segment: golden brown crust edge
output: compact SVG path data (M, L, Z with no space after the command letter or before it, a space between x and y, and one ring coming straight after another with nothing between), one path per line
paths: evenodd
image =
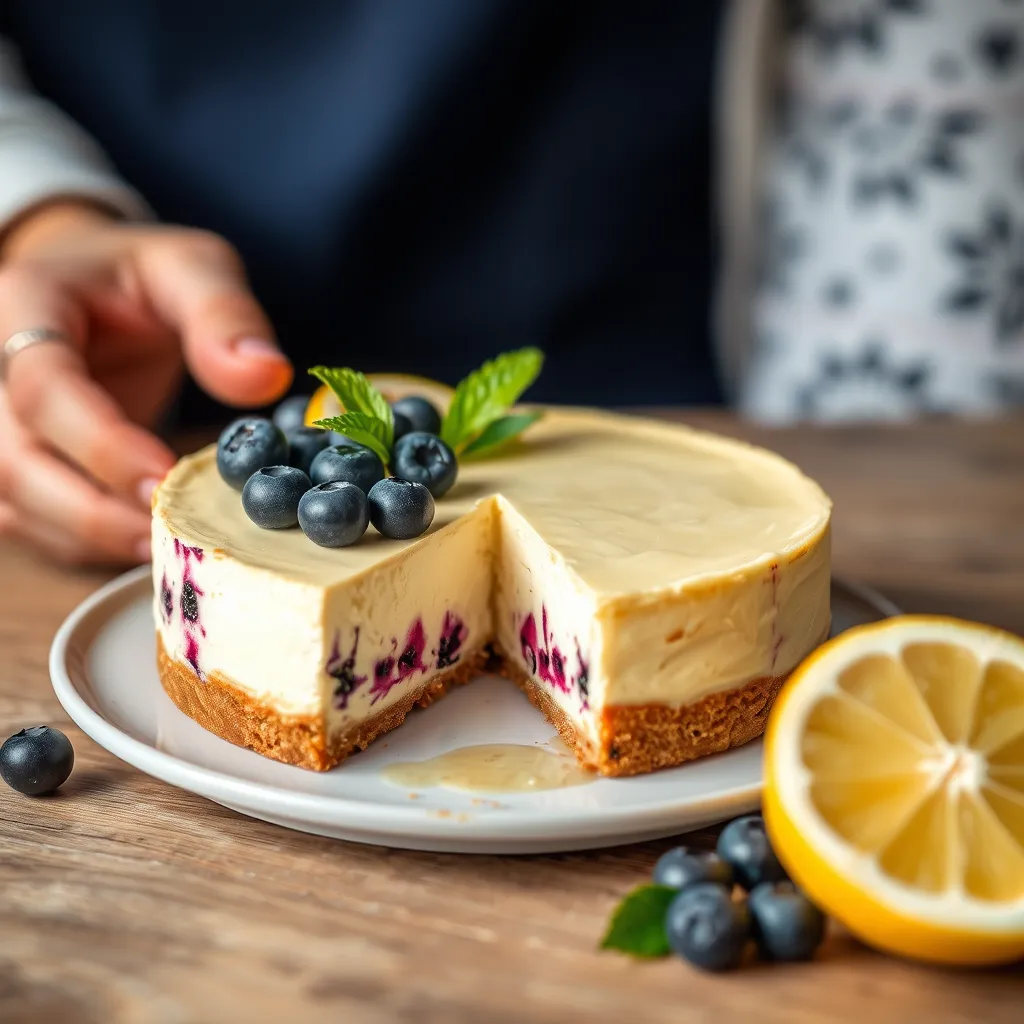
M607 705L601 713L599 744L579 731L547 691L514 664L504 659L501 672L522 689L532 704L546 716L585 767L609 777L638 775L677 765L744 744L762 735L774 700L788 675L758 678L738 689L712 694L693 704L680 707L661 705Z
M487 661L486 652L480 651L468 656L451 670L433 678L425 685L346 733L327 737L322 716L286 716L259 701L216 672L201 680L191 667L176 661L168 655L158 634L157 639L157 667L162 686L177 708L204 728L227 741L278 761L317 771L328 771L355 751L364 749L379 736L399 726L414 706L424 707L445 694L451 687L467 682L483 670Z
M158 635L158 669L162 685L179 709L213 734L275 760L317 771L326 771L401 723L414 706L427 706L454 686L467 682L486 668L512 680L550 721L584 766L605 776L631 776L677 765L744 744L762 735L774 700L787 676L761 677L737 689L709 695L694 704L676 708L663 705L607 706L602 711L598 744L580 731L548 693L512 661L498 654L490 661L482 650L349 732L328 738L320 716L283 716L215 673L201 681L192 669L168 656Z

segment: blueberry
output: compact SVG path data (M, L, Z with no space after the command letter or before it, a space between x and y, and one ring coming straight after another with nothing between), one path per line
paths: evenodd
M711 971L723 971L739 966L752 934L750 912L745 903L733 901L729 890L723 885L713 882L699 882L682 889L669 906L665 920L665 931L668 942L673 951L697 967Z
M306 411L309 400L309 396L297 395L286 399L277 406L272 417L273 423L289 437L296 431L304 426Z
M334 443L329 432L317 427L303 427L296 428L289 436L289 464L309 475L313 459L323 450Z
M331 446L364 447L347 435L336 431L328 431Z
M288 464L288 442L283 432L268 419L251 417L236 420L221 433L217 448L217 467L223 479L233 487L240 490L249 478L259 469L269 466Z
M400 412L393 411L393 440L396 442L401 438L414 431L415 429L411 420L406 416Z
M791 881L761 883L749 893L748 904L753 920L754 932L762 953L766 958L782 961L809 960L824 938L825 917Z
M699 851L681 847L667 851L656 863L653 874L653 883L679 889L698 881L715 881L730 888L733 883L733 869L713 852Z
M199 618L198 600L194 586L190 581L186 580L183 582L180 600L180 606L183 619L192 623L196 623Z
M44 725L21 730L6 740L0 748L0 776L10 787L23 794L31 796L47 795L58 789L70 776L74 763L74 750L68 738L60 731Z
M441 498L452 486L457 478L458 466L453 450L437 436L423 432L415 432L405 436L395 444L392 465L394 476L425 485L435 498Z
M254 473L246 483L242 492L242 506L248 517L258 526L265 529L283 529L295 526L298 521L298 509L300 500L312 485L308 476L298 468L286 466L273 466L263 468Z
M370 519L377 531L386 537L394 539L410 539L421 535L429 528L434 516L434 501L430 492L423 484L399 478L388 478L374 485L368 495Z
M341 547L351 545L360 539L365 532L369 521L367 498L362 490L351 482L333 481L317 485L303 495L298 506L298 520L303 531L310 540L323 547Z
M763 881L781 881L788 877L780 864L768 840L763 819L759 814L736 819L729 823L721 833L717 846L717 854L732 866L737 883L749 891Z
M392 408L395 414L400 414L409 420L412 425L412 430L439 435L441 429L442 419L437 409L432 403L422 396L407 396L392 403Z
M324 449L313 460L310 471L311 480L315 484L331 482L348 482L354 484L367 494L374 484L382 480L385 474L383 463L377 454L370 449L360 445L336 445Z

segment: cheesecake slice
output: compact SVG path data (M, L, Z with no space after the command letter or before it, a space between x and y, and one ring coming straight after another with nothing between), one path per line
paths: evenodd
M551 409L522 441L497 458L464 462L456 485L439 503L431 530L413 541L387 540L370 529L361 542L343 550L316 547L298 530L262 531L245 517L238 494L219 478L212 446L180 461L155 493L153 541L154 601L160 681L177 706L211 732L272 758L323 771L401 723L408 712L489 668L513 680L550 720L585 765L605 775L636 775L727 749L760 736L775 694L788 673L827 635L830 622L830 501L817 485L780 457L749 445L666 423L583 410Z

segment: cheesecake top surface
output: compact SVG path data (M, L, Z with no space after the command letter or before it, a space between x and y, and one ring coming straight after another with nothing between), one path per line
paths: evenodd
M423 542L493 496L501 494L595 591L609 596L676 587L696 579L727 575L803 548L820 536L828 524L832 504L820 487L779 455L743 443L674 424L588 410L553 408L518 442L496 457L462 460L456 485L437 503L435 518L428 534L410 541L387 540L369 528L362 540L349 548L329 549L316 546L298 528L273 532L256 527L243 512L239 493L219 478L213 445L179 461L155 493L154 514L183 542L222 553L252 567L318 586L335 585Z

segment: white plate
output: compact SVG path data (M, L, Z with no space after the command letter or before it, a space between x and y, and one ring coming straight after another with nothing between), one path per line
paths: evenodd
M117 579L87 599L62 625L51 648L50 671L57 698L78 726L105 749L144 772L245 814L295 829L348 840L404 848L472 853L532 853L594 848L666 836L727 819L758 806L761 782L761 742L677 768L629 779L601 779L586 785L553 791L485 796L438 788L419 791L418 797L383 780L380 769L397 760L423 760L455 747L481 743L547 744L555 733L512 684L498 678L483 678L456 690L438 704L410 715L403 727L329 773L319 774L277 763L214 737L180 712L163 691L156 672L150 570L144 566ZM876 594L835 583L832 596L835 630L895 613L896 609Z

